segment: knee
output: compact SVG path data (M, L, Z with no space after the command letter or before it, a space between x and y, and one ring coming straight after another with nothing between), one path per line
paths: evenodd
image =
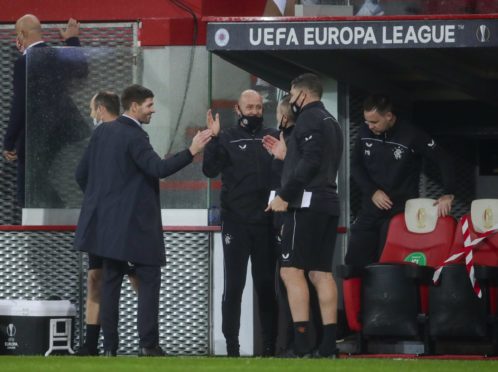
M335 283L332 273L328 272L316 271L311 271L307 274L310 280L315 287L318 286L323 283Z
M300 279L300 278L304 277L304 271L300 269L289 267L284 267L280 269L280 276L284 282L284 283L288 284Z
M87 285L87 291L88 298L95 301L95 302L99 302L101 290L102 278L102 270L100 269L95 269L93 270L89 270L88 272Z

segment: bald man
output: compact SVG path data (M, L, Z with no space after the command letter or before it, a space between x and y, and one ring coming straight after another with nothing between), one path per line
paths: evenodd
M17 198L20 206L24 207L24 192L25 188L24 184L25 174L25 142L26 120L26 53L31 48L47 47L42 38L42 30L40 22L36 16L27 14L17 20L16 25L16 47L22 53L16 61L14 66L13 87L13 95L9 121L3 143L3 155L6 160L11 161L17 161ZM69 19L66 29L61 29L60 33L66 45L71 46L79 46L79 24L75 19Z
M222 185L221 198L221 210L225 279L222 306L222 330L226 340L228 356L235 357L239 356L239 334L242 293L244 289L249 256L251 258L253 282L258 298L262 333L263 355L270 356L274 355L276 325L275 272L276 259L272 245L271 222L271 214L263 212L267 206L271 185L272 155L262 147L262 138L266 135L278 136L278 131L263 127L263 99L255 90L245 90L234 107L238 119L236 125L221 130L219 113L214 118L210 109L207 114L207 125L214 134L213 140L206 146L203 163L203 173L208 177L213 178L221 174Z

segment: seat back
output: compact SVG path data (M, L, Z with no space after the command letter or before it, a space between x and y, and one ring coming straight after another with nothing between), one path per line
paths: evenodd
M401 213L393 217L390 223L385 245L380 260L381 263L389 263L412 262L421 265L434 266L438 265L448 256L455 234L456 222L454 218L450 216L437 218L437 207L433 205L435 201L431 199L412 199L406 202L405 213Z

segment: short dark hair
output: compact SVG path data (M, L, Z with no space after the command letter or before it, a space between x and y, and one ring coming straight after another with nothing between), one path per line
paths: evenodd
M368 96L363 103L363 111L371 111L375 110L381 114L385 114L393 111L393 103L391 99L388 95L380 93L376 93Z
M319 77L312 73L305 73L292 80L291 87L294 87L298 89L303 88L307 89L321 99L323 92L323 86L321 81Z
M125 111L129 110L133 101L140 105L148 98L153 98L154 96L153 92L147 88L137 84L134 84L124 89L121 98L121 103Z
M290 122L295 122L295 116L292 110L290 102L291 97L292 96L288 94L284 96L283 96L279 103L279 106L282 107L284 113L287 117Z
M109 91L101 91L96 94L94 101L94 107L102 106L106 108L106 109L110 114L118 116L120 109L120 102L119 97L116 93Z

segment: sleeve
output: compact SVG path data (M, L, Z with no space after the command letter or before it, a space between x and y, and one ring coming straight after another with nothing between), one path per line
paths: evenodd
M75 178L80 188L85 193L88 178L89 166L89 160L90 148L92 144L91 140L88 146L87 146L81 159L77 166L75 173Z
M303 122L295 127L298 150L301 155L291 175L286 183L282 187L278 194L282 199L288 202L294 199L300 195L306 186L313 178L319 170L324 150L324 146L323 135L320 127L320 123L316 122L312 117L307 123L304 117Z
M63 48L59 50L58 56L58 60L60 64L59 68L63 71L66 78L85 78L88 76L89 70L87 58L83 50L79 48L81 45L78 37L73 37L65 40L65 45L72 48Z
M415 133L414 147L416 152L422 155L426 159L437 164L441 172L444 191L445 194L454 194L456 187L456 178L454 165L448 153L436 143L436 141L423 131L417 130Z
M140 134L130 142L129 150L133 160L144 173L150 176L160 178L164 178L177 172L192 162L193 157L189 150L184 150L167 159L161 159L157 153L153 149L148 140L144 135Z
M7 127L3 145L4 149L10 151L14 150L17 141L25 126L25 118L26 82L25 57L23 56L16 61L14 66L13 87L13 94L11 107L8 126Z
M351 162L351 174L354 180L360 188L365 195L371 196L379 188L373 181L370 177L365 167L363 162L363 158L361 140L359 135L354 146L352 153Z
M204 153L202 169L205 176L209 178L213 178L219 175L222 171L229 163L229 158L228 154L226 150L221 143L220 135L212 139L206 146L204 150Z

